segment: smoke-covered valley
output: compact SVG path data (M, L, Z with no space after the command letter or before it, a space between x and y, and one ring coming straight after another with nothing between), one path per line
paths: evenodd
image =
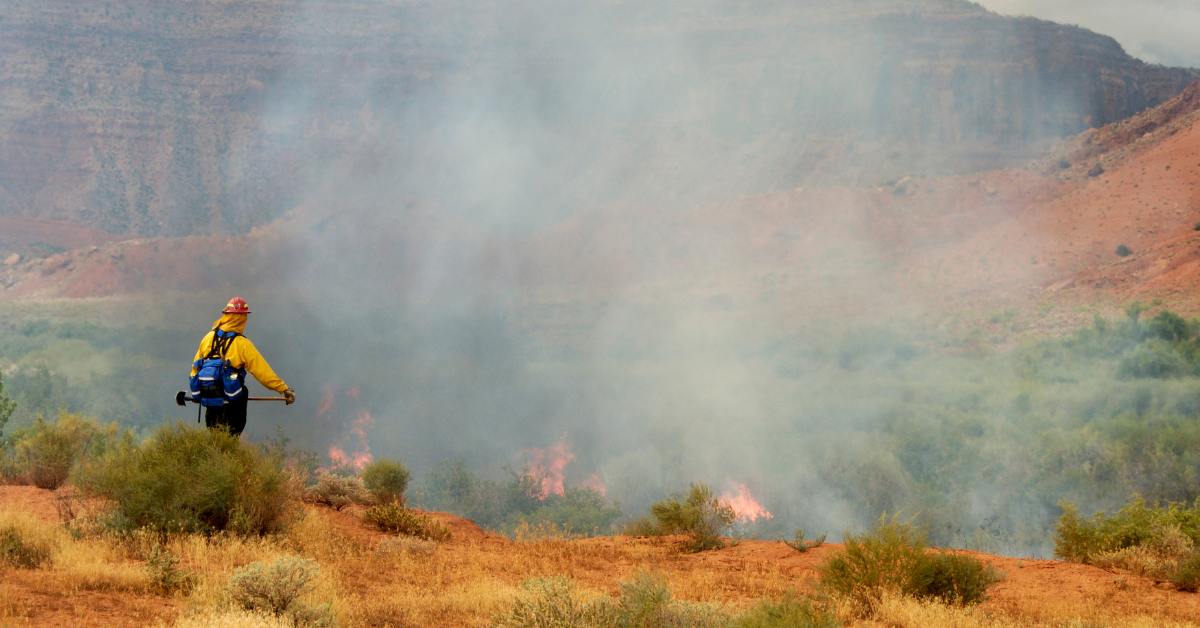
M195 416L171 405L199 339L234 292L254 309L247 333L301 398L297 406L252 408L250 439L266 439L278 423L296 445L327 453L398 455L421 474L443 459L459 459L488 477L562 443L570 448L566 484L600 483L629 515L696 480L733 493L743 484L775 516L751 531L788 534L792 525L839 534L892 511L925 518L939 543L1045 555L1059 498L1107 509L1132 495L1191 500L1195 465L1185 456L1145 457L1125 436L1147 424L1146 444L1174 433L1199 408L1185 380L1122 376L1122 360L1143 345L1142 327L1101 336L1104 352L1045 338L1103 317L1117 321L1125 298L1139 297L1131 265L1108 271L1117 243L1133 245L1151 268L1151 244L1186 237L1196 219L1192 105L1146 131L1146 143L1178 165L1153 198L1126 194L1152 158L1114 139L1103 152L1058 144L1066 137L1127 118L1175 98L1200 71L1145 65L1105 36L1037 20L1002 18L969 3L864 1L843 3L621 2L489 3L4 3L10 83L3 99L0 216L14 226L0 243L18 257L4 282L5 377L25 402L23 421L64 404L142 427ZM1142 225L1074 233L1069 224L1103 224L1099 212L1144 203L1160 237L1141 241ZM107 233L73 233L70 247L48 242L67 223ZM1186 297L1162 291L1167 305L1191 315Z

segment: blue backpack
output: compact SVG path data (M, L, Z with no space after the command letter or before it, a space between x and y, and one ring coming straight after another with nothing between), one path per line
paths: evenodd
M243 394L246 390L243 384L246 370L233 368L224 357L233 341L239 334L231 331L215 330L210 352L205 358L195 361L193 365L197 372L190 380L192 397L205 407L222 406Z

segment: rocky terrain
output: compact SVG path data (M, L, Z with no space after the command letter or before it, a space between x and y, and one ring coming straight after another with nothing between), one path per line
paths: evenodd
M1026 162L1059 138L1126 118L1175 97L1200 71L1149 66L1126 55L1112 38L1048 22L1000 17L969 3L943 0L862 0L851 3L734 3L693 0L651 7L635 2L553 4L532 0L502 7L480 2L333 3L274 0L237 5L201 0L96 2L4 0L0 13L0 217L67 221L120 236L241 235L299 205L371 190L375 199L410 193L499 228L523 233L552 223L582 208L618 203L687 208L803 186L875 185L917 174L964 174ZM1 241L3 257L55 252Z

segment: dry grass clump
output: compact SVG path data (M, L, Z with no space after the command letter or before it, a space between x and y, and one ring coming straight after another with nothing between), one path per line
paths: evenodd
M727 605L676 601L665 580L641 572L634 580L621 583L619 597L591 596L579 591L572 578L561 576L532 578L521 583L521 591L506 611L496 616L493 621L496 628L621 628L634 627L657 628L836 628L835 618L808 601L789 595L777 600L766 598L745 611Z
M214 611L189 615L182 617L172 624L173 628L295 628L295 623L288 617L278 617L266 614L234 610L224 611Z
M873 625L883 625L893 628L1195 628L1196 624L1152 616L1104 616L1098 608L1096 616L1084 617L1040 618L1012 617L971 607L961 607L945 605L934 600L923 600L887 594L880 599L875 608ZM852 622L854 614L852 607L843 601L836 614L841 621Z
M366 505L372 503L372 497L365 487L362 480L356 477L350 477L337 475L327 472L322 472L317 475L315 484L305 489L302 496L304 500L309 503L328 506L339 511L352 504L359 504Z
M388 556L402 554L407 554L419 557L428 557L433 555L437 548L437 542L417 537L399 536L384 539L376 548L376 554L382 556Z
M37 569L50 561L52 553L57 545L57 538L46 530L45 526L31 516L19 513L5 512L0 514L0 565L24 569Z

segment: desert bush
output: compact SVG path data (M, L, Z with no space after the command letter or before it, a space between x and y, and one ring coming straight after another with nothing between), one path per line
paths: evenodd
M650 516L638 519L626 525L623 533L634 536L651 536L685 534L691 538L684 546L690 551L696 552L726 547L724 542L720 537L720 533L727 530L737 518L731 506L720 501L708 485L701 483L691 484L686 494L669 497L650 506Z
M650 628L714 628L731 626L734 617L726 608L713 604L698 604L673 600L669 586L663 579L641 572L634 580L620 583L620 598L614 601L603 599L598 602L598 614L602 619L602 626Z
M404 507L397 500L389 503L370 507L363 515L363 520L384 531L441 542L448 542L452 535L449 528L423 514L416 513Z
M314 589L319 567L317 561L297 556L279 557L270 565L260 562L252 563L236 570L231 578L227 589L230 597L246 610L269 613L277 617L288 615L297 626L332 626L335 622L328 606L313 607L299 602L300 598Z
M901 522L897 516L888 519L885 513L872 527L870 531L860 535L846 532L843 551L833 554L819 567L820 585L824 591L848 598L861 610L869 609L885 592L914 595L920 587L918 572L925 560L926 533L909 522Z
M372 498L363 485L363 481L356 477L345 477L326 472L318 473L316 484L305 489L303 495L303 500L310 503L326 505L336 510L340 510L352 504L369 504Z
M986 600L985 592L987 588L1002 578L992 565L985 565L979 560L967 555L939 552L931 555L927 555L915 571L915 596L919 598L933 598L948 604L962 606L973 605Z
M146 556L146 572L152 586L163 594L170 595L177 591L185 594L189 593L196 583L197 577L191 570L178 568L179 559L173 556L159 544L154 544Z
M826 592L847 598L860 612L871 610L885 594L905 595L920 598L935 598L950 604L967 605L982 602L987 587L1002 578L994 569L969 556L943 553L930 554L926 549L926 533L909 522L901 522L896 515L889 519L884 514L864 535L846 534L843 551L831 556L819 568L821 588Z
M1181 561L1191 556L1196 548L1194 542L1182 532L1178 526L1166 526L1156 523L1151 525L1150 535L1139 544L1114 551L1104 552L1091 557L1090 562L1101 567L1121 569L1139 575L1151 578L1159 582L1169 580L1178 569Z
M55 490L65 483L72 469L81 459L89 447L93 438L100 429L94 420L75 414L60 412L56 421L52 424L39 417L34 425L13 434L18 470L34 485L44 489ZM116 426L110 426L109 431L115 434Z
M395 501L404 502L404 495L410 480L410 470L397 460L379 458L366 465L361 476L364 487L370 492L377 504L384 504Z
M779 600L762 600L748 610L735 624L737 628L836 628L841 625L832 615L817 608L809 601L790 594Z
M211 430L179 423L161 427L143 444L124 443L112 453L82 468L82 486L86 493L113 501L114 511L109 520L110 527L123 532L144 528L167 534L229 530L241 534L260 534L280 530L287 523L291 509L288 502L287 476L278 457L267 456L255 446L244 443L224 430Z
M806 540L806 536L803 528L797 528L795 533L794 540L790 541L783 541L786 545L802 553L806 552L811 549L818 547L823 544L827 536L826 532L815 539L810 541Z
M1185 502L1148 505L1139 497L1122 507L1114 516L1099 511L1089 519L1080 516L1078 509L1073 503L1064 500L1059 504L1063 511L1054 529L1055 557L1072 562L1091 563L1101 556L1110 556L1125 549L1142 546L1152 549L1158 554L1187 553L1180 548L1185 537L1195 546L1200 536L1200 502L1189 508Z
M1193 553L1192 555L1180 561L1176 569L1170 576L1169 580L1180 590L1191 592L1195 592L1200 590L1200 553Z
M1132 254L1132 250L1128 246L1124 244L1119 244L1116 248L1115 252L1117 256L1122 257L1126 257Z

